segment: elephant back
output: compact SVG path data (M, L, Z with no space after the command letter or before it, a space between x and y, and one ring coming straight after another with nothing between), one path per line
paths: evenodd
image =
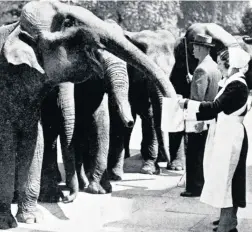
M149 57L166 73L168 78L170 77L170 74L173 66L175 62L174 55L174 48L176 43L176 39L175 37L170 31L166 30L157 30L153 31L149 30L142 30L144 31L136 32L131 32L125 31L125 34L128 39L142 51Z

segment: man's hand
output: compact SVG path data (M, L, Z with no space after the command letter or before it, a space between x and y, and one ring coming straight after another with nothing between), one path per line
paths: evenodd
M192 76L189 72L186 76L186 79L188 83L191 83L193 76L193 74Z
M184 99L180 99L179 98L178 103L180 107L180 108L184 109L184 106L187 99L185 97Z
M204 122L201 122L195 125L196 132L197 131L199 133L203 131L204 126Z

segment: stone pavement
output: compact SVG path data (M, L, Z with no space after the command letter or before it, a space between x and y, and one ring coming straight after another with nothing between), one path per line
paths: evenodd
M81 192L73 203L67 204L60 203L56 204L39 204L39 208L44 212L44 221L39 224L32 224L30 225L19 223L19 228L8 231L27 232L113 232L211 232L213 227L210 223L218 218L219 210L199 202L199 198L184 198L179 196L180 192L184 190L184 177L182 172L169 171L165 169L165 163L161 163L162 171L160 176L139 174L141 164L141 160L138 150L132 150L133 156L125 161L125 173L122 181L112 183L113 187L113 193L104 195L94 195ZM238 210L238 228L239 232L248 232L252 231L252 149L249 149L247 165L247 208ZM141 139L138 125L133 135L133 141L131 147L139 149L139 142ZM252 110L247 118L245 123L248 130L249 139L252 145ZM13 205L12 211L14 215L17 207ZM137 140L137 145L133 143Z
M213 227L210 223L217 218L219 214L219 210L211 207L199 202L199 198L183 198L179 196L180 192L184 190L183 172L165 171L165 163L161 163L162 168L162 172L160 176L150 175L145 175L137 173L140 169L141 163L140 155L135 155L125 161L125 174L123 180L119 182L113 182L113 193L104 195L93 195L81 192L73 203L67 204L60 203L56 204L40 204L39 207L44 213L45 217L43 223L29 225L20 223L19 228L8 231L29 232L49 232L53 231L76 232L80 231L91 232L186 232L211 232ZM248 166L248 204L247 208L238 210L239 224L238 229L242 232L247 232L252 231L252 166ZM13 214L17 208L13 204Z

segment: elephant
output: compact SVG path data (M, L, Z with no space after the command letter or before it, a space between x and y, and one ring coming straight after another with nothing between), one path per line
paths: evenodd
M60 135L61 147L66 174L66 184L70 191L70 195L63 198L63 202L67 203L73 201L76 197L79 189L83 190L87 186L87 192L92 193L108 193L112 191L106 172L109 147L119 147L111 142L110 137L110 121L109 108L115 112L123 126L128 127L133 127L133 119L128 99L129 79L127 73L125 62L110 53L106 51L99 51L96 55L101 63L103 68L104 78L98 78L94 71L92 77L83 83L76 84L68 83L59 84L44 100L41 110L42 123L43 127L45 144L45 149L42 170L41 183L40 200L44 202L57 202L63 195L59 188L57 179L59 175L57 164L57 136ZM89 184L86 176L87 172L89 179Z
M164 97L176 97L175 91L170 81L164 81L164 72L142 52L127 39L121 29L103 21L84 8L76 6L72 6L56 1L31 1L24 6L18 23L0 27L1 66L0 71L2 77L0 82L1 92L0 123L1 132L0 136L1 150L0 174L1 178L0 183L0 229L5 229L17 227L17 223L11 212L11 204L14 191L17 192L18 209L16 217L18 221L29 223L39 222L41 218L37 207L37 203L40 187L40 180L43 152L43 140L42 129L39 122L41 102L46 95L57 84L70 81L75 83L86 81L89 77L88 71L96 67L97 75L102 74L102 67L93 54L92 50L106 50L148 74L148 78L153 79L153 85L158 87ZM70 16L82 22L82 26L70 28L64 26L65 19Z
M104 78L109 100L109 110L110 122L105 124L107 111L103 108L106 113L101 117L94 120L95 116L91 117L97 108L91 107L89 98L96 102L95 97L105 93L104 89L96 90L95 95L92 86L92 82L74 85L74 94L69 94L67 90L63 91L59 90L57 94L45 105L49 109L57 107L55 103L58 95L62 107L59 111L61 115L53 113L58 117L47 117L48 133L45 137L46 141L45 146L52 150L55 146L56 136L53 140L49 139L52 134L58 135L57 131L61 131L57 127L61 120L63 131L63 137L69 138L68 141L74 140L73 144L77 164L76 168L80 189L84 189L87 184L86 178L81 166L84 160L85 168L85 172L89 174L89 179L97 179L88 185L87 191L91 193L104 193L111 192L111 187L106 180L101 182L101 176L94 178L95 172L99 172L103 173L107 167L109 179L114 180L122 180L124 151L129 147L123 145L129 141L132 124L130 111L134 112L134 119L138 113L142 119L143 137L142 147L141 151L147 167L151 166L154 168L146 173L150 174L159 172L159 166L155 163L158 153L158 147L163 153L169 162L169 151L167 151L168 145L164 141L164 136L160 126L162 101L160 99L159 92L153 88L150 82L143 77L144 74L138 71L133 67L128 65L128 70L121 60L108 53L97 54L104 65ZM175 41L175 37L169 32L164 30L160 30L155 32L148 31L144 31L140 33L125 32L126 36L139 48L155 61L164 71L169 79L169 74L174 63L174 59L172 54ZM56 154L52 155L49 152L44 159L45 168L52 167L49 171L41 188L43 191L42 201L51 201L50 198L54 197L56 202L62 194L57 190ZM96 130L103 130L103 137L94 136L93 131ZM76 187L74 191L70 190L72 193L71 201L75 198L78 191ZM72 168L69 170L65 167L66 173L74 173ZM74 152L69 148L67 153L67 157ZM71 167L70 162L64 162L65 166ZM111 20L105 20L116 26L117 24ZM92 157L97 157L100 161L94 162ZM73 102L70 106L63 102ZM132 76L129 84L128 74ZM153 104L159 114L154 112ZM73 139L73 127L75 127L75 133ZM108 144L109 140L109 154L107 154ZM148 48L144 47L148 44L152 44ZM66 149L63 148L63 158ZM102 183L106 186L104 187L97 183ZM43 181L43 173L45 169L43 167L42 176ZM108 128L110 132L108 140ZM74 183L70 186L78 186ZM161 44L158 39L162 38ZM63 126L65 121L67 126ZM76 179L71 178L76 183ZM70 199L65 199L66 203ZM108 157L108 163L105 161ZM107 125L111 125L109 129ZM99 163L103 165L95 165ZM67 186L69 182L67 179Z
M140 172L147 174L159 174L160 170L157 161L162 159L170 163L170 150L173 149L173 144L169 143L169 137L161 129L161 121L162 97L157 89L153 87L150 81L143 76L146 75L129 64L127 64L127 69L130 83L129 86L129 99L134 119L136 119L136 115L140 116L142 123L142 131L141 154L144 162ZM176 42L175 36L170 32L166 30L159 30L153 31L149 30L145 30L140 32L133 32L125 31L126 37L149 57L165 72L166 76L165 80L169 80L171 71L175 61L173 52ZM113 130L113 125L116 121L116 114L111 110L112 123L111 124L111 133L117 134L111 138L116 140L117 147L110 146L108 166L109 177L113 180L121 180L123 171L123 159L130 156L129 142L132 128L126 128L121 125L120 130L117 129L120 123L116 122L116 126Z

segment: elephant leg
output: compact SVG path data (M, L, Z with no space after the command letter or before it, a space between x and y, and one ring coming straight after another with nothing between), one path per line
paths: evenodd
M131 128L124 128L124 145L125 153L124 157L125 159L130 157L131 156L130 153L130 142L131 136L134 126ZM132 114L134 121L134 125L136 121L136 113L132 110Z
M66 142L66 138L62 135L60 137L62 153L63 160L65 169L66 177L66 186L70 189L70 193L68 196L64 197L63 202L66 203L72 202L77 196L79 190L79 186L77 176L75 162L75 157L74 150L73 146L69 146L67 147L65 146Z
M74 137L77 137L79 139L75 139L74 142L75 161L77 177L78 181L79 189L82 190L83 190L88 186L89 182L85 172L84 163L88 162L86 161L84 161L84 157L88 156L89 150L88 151L87 138L80 137L80 134L79 134ZM80 139L81 138L83 139Z
M184 170L185 164L185 144L184 137L185 139L185 134L182 130L182 132L179 132L169 133L170 151L171 159L171 163L167 165L167 169L170 170L174 170L179 171Z
M100 105L95 111L93 115L92 120L90 124L89 139L89 156L91 156L91 171L89 176L90 182L87 191L90 193L99 194L103 194L112 192L112 187L108 179L107 166L109 147L109 132L110 128L108 104L108 99L106 94L105 94Z
M1 188L0 195L0 229L4 229L13 228L17 227L17 223L15 219L11 213L11 204L13 197L15 177L15 165L16 143L16 139L12 131L11 125L5 125L1 125L1 129L0 142L1 143L0 150L0 177L1 175L0 182L0 190Z
M162 102L163 96L157 88L153 83L148 82L148 87L150 95L150 98L153 109L153 116L158 143L158 157L159 155L158 161L167 161L168 165L170 163L170 159L169 142L169 138L168 133L165 133L161 128Z
M120 121L118 117L116 117L116 112L113 112L110 108L110 143L109 147L108 164L108 171L109 179L112 180L122 180L123 171L124 155L125 150L124 149L124 127L122 123Z
M19 222L29 223L39 223L43 219L43 215L37 208L37 201L39 196L40 188L40 184L41 174L43 155L44 145L42 128L40 123L36 123L35 125L31 126L26 125L25 129L20 132L19 136L17 156L16 162L18 175L16 181L17 181L18 203L18 209L16 217Z
M76 172L75 161L75 156L73 144L72 145L73 139L75 120L75 113L74 90L74 84L67 82L59 85L59 90L58 99L61 117L60 118L60 138L62 155L65 169L66 177L66 185L70 190L70 194L63 199L64 203L72 202L76 197L78 193L79 189L78 181Z
M158 174L160 173L160 169L156 162L157 161L158 147L158 143L155 129L154 125L152 107L150 106L147 111L140 115L142 122L142 133L141 152L144 162L140 172L144 174Z
M127 151L129 156L129 150L130 136L133 129L133 127L131 128L126 128L122 123L116 112L110 110L110 143L108 161L108 172L110 180L115 180L113 181L122 180L123 170L124 161L126 153ZM136 119L136 115L132 111L132 115L135 123Z
M131 156L130 153L130 140L133 129L134 128L125 128L124 131L125 129L124 142L125 153L124 157L125 159L130 157Z
M41 110L41 119L43 128L44 142L44 150L42 170L41 177L41 188L39 197L39 201L44 202L59 202L63 195L63 194L58 183L60 175L57 162L57 139L60 132L60 126L61 122L60 113L57 103L58 89L54 89L45 99L42 105Z

